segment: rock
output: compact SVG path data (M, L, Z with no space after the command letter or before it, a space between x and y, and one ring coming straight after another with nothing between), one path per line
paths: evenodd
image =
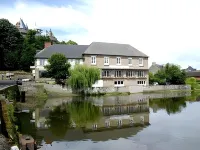
M7 141L5 137L1 134L0 135L0 150L10 150L10 146Z

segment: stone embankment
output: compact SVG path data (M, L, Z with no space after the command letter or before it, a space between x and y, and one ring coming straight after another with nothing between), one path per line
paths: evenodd
M1 134L0 135L0 150L10 150L10 145L8 143L6 138Z

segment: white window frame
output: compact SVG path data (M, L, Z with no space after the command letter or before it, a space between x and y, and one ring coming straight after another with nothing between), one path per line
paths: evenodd
M139 66L143 66L143 58L139 58L138 61ZM141 61L141 62L140 63L140 61Z
M116 64L118 65L121 65L121 57L116 57L116 62L117 60Z
M104 65L109 65L109 57L104 57Z
M102 73L102 77L109 77L110 75L110 71L108 70L103 70Z
M145 72L143 71L137 71L137 77L145 77Z
M137 85L146 85L146 81L144 80L138 80L137 83Z
M135 73L136 75L135 71L131 70L127 70L129 71L126 71L126 77L135 77Z
M96 65L96 56L91 56L91 63L92 65Z
M132 58L128 58L128 65L131 66L132 66L133 62L132 63ZM130 59L131 63L130 65L129 61Z
M45 59L39 59L40 65L41 66L45 66Z
M123 77L123 73L122 70L115 70L115 77Z
M124 85L124 81L122 80L115 80L114 83L114 86L117 87L123 87ZM115 83L116 81L117 83L116 85ZM123 83L123 84L122 85L122 83Z

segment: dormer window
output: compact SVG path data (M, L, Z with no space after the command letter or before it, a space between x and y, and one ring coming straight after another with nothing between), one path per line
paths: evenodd
M132 65L132 58L128 58L128 65Z
M139 66L143 66L143 58L139 58Z
M45 59L40 59L40 66L44 66L45 64Z
M91 56L91 63L92 65L96 65L96 56Z
M104 65L109 65L109 57L104 57Z
M116 59L117 61L117 65L121 65L121 57L117 57Z

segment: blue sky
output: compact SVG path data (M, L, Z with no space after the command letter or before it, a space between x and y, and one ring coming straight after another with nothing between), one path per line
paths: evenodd
M13 25L18 21L20 17L28 24L29 28L35 28L35 21L38 29L39 28L47 30L52 29L56 37L60 40L66 41L70 39L82 44L89 44L93 41L127 43L149 55L149 66L153 60L161 65L168 62L178 64L185 68L189 65L200 69L200 64L198 58L200 58L199 50L200 50L199 38L200 32L200 22L199 18L200 14L200 0L118 0L0 0L0 18L8 18Z

